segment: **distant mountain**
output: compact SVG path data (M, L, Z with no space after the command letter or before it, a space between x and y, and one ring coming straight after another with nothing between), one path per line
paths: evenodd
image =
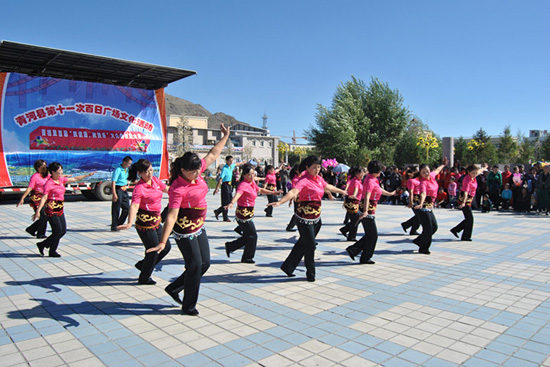
M208 128L214 129L218 129L222 122L225 126L229 126L231 127L237 124L251 125L246 123L239 121L232 116L219 112L213 114L199 104L195 104L189 101L173 96L167 94L165 95L166 105L166 112L168 116L172 114L204 117L208 117Z

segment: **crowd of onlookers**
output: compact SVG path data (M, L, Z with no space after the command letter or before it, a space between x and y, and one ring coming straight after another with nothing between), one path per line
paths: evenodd
M548 215L550 202L550 179L547 180L550 164L536 163L526 170L521 164L512 167L505 165L502 171L497 165L490 167L477 177L478 188L471 207L486 212L493 210L524 212L534 211ZM397 190L400 195L382 198L379 203L394 205L401 204L406 205L409 200L405 182L416 174L418 170L418 164L403 168L394 166L384 167L379 179L382 188L390 192ZM445 167L437 176L439 191L436 201L436 206L443 208L456 208L456 202L466 170L459 162L455 162L453 167ZM334 173L331 167L322 167L321 175L328 183L340 188L345 189L347 181L347 173ZM289 188L291 166L281 165L277 175L277 189L283 190L283 196ZM256 165L257 177L265 177L264 166ZM234 188L237 183L238 169L234 173Z

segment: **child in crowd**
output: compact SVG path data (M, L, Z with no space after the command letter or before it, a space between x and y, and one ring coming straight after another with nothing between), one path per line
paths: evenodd
M456 206L457 188L456 178L455 176L451 176L447 191L448 191L450 207L452 208Z
M492 202L489 197L489 193L488 195L487 193L483 195L481 201L481 213L490 212L492 207Z
M503 190L501 195L502 201L502 210L508 210L510 205L510 202L512 198L512 192L510 188L510 184L506 182L505 186L504 190Z

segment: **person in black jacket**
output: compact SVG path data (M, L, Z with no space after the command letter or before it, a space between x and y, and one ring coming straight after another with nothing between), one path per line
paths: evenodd
M539 214L544 212L547 215L549 215L550 203L550 165L545 165L542 172L538 176L536 183L536 190L538 202L538 212Z

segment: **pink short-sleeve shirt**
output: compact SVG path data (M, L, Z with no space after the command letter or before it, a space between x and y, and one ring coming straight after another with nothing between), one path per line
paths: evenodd
M466 192L467 192L469 197L471 197L475 196L478 184L476 178L472 179L470 175L468 173L463 179L461 191Z
M66 190L65 185L69 178L60 176L57 184L50 176L44 186L44 195L47 195L48 200L64 201L64 194Z
M355 192L356 187L357 189L357 193L356 197L357 201L362 199L363 187L361 180L356 177L353 177L350 181L348 187L347 194L352 196Z
M136 185L133 191L132 196L132 204L139 204L139 208L143 210L151 211L156 212L160 212L162 206L161 202L163 194L163 190L167 187L164 183L156 177L153 176L150 184L146 183L145 181L141 180Z
M422 178L420 181L420 193L426 193L426 195L435 199L437 196L439 186L435 177L435 172L430 172L430 177L431 178L427 179Z
M241 194L237 202L237 205L243 207L253 207L257 198L257 194L260 188L254 181L248 182L243 180L239 185L237 189L237 194Z
M200 174L195 181L195 183L191 183L180 176L174 181L169 190L169 208L207 208L206 196L208 192L208 186ZM206 164L204 158L201 161L201 168L200 173L202 174L206 168Z
M39 193L43 193L44 191L44 186L50 176L49 173L47 177L43 177L40 173L36 172L31 177L29 185L29 188L34 191Z
M327 185L327 183L322 177L318 175L314 177L306 171L305 174L300 177L295 187L293 187L300 191L298 197L299 201L321 201L324 194L324 189Z

